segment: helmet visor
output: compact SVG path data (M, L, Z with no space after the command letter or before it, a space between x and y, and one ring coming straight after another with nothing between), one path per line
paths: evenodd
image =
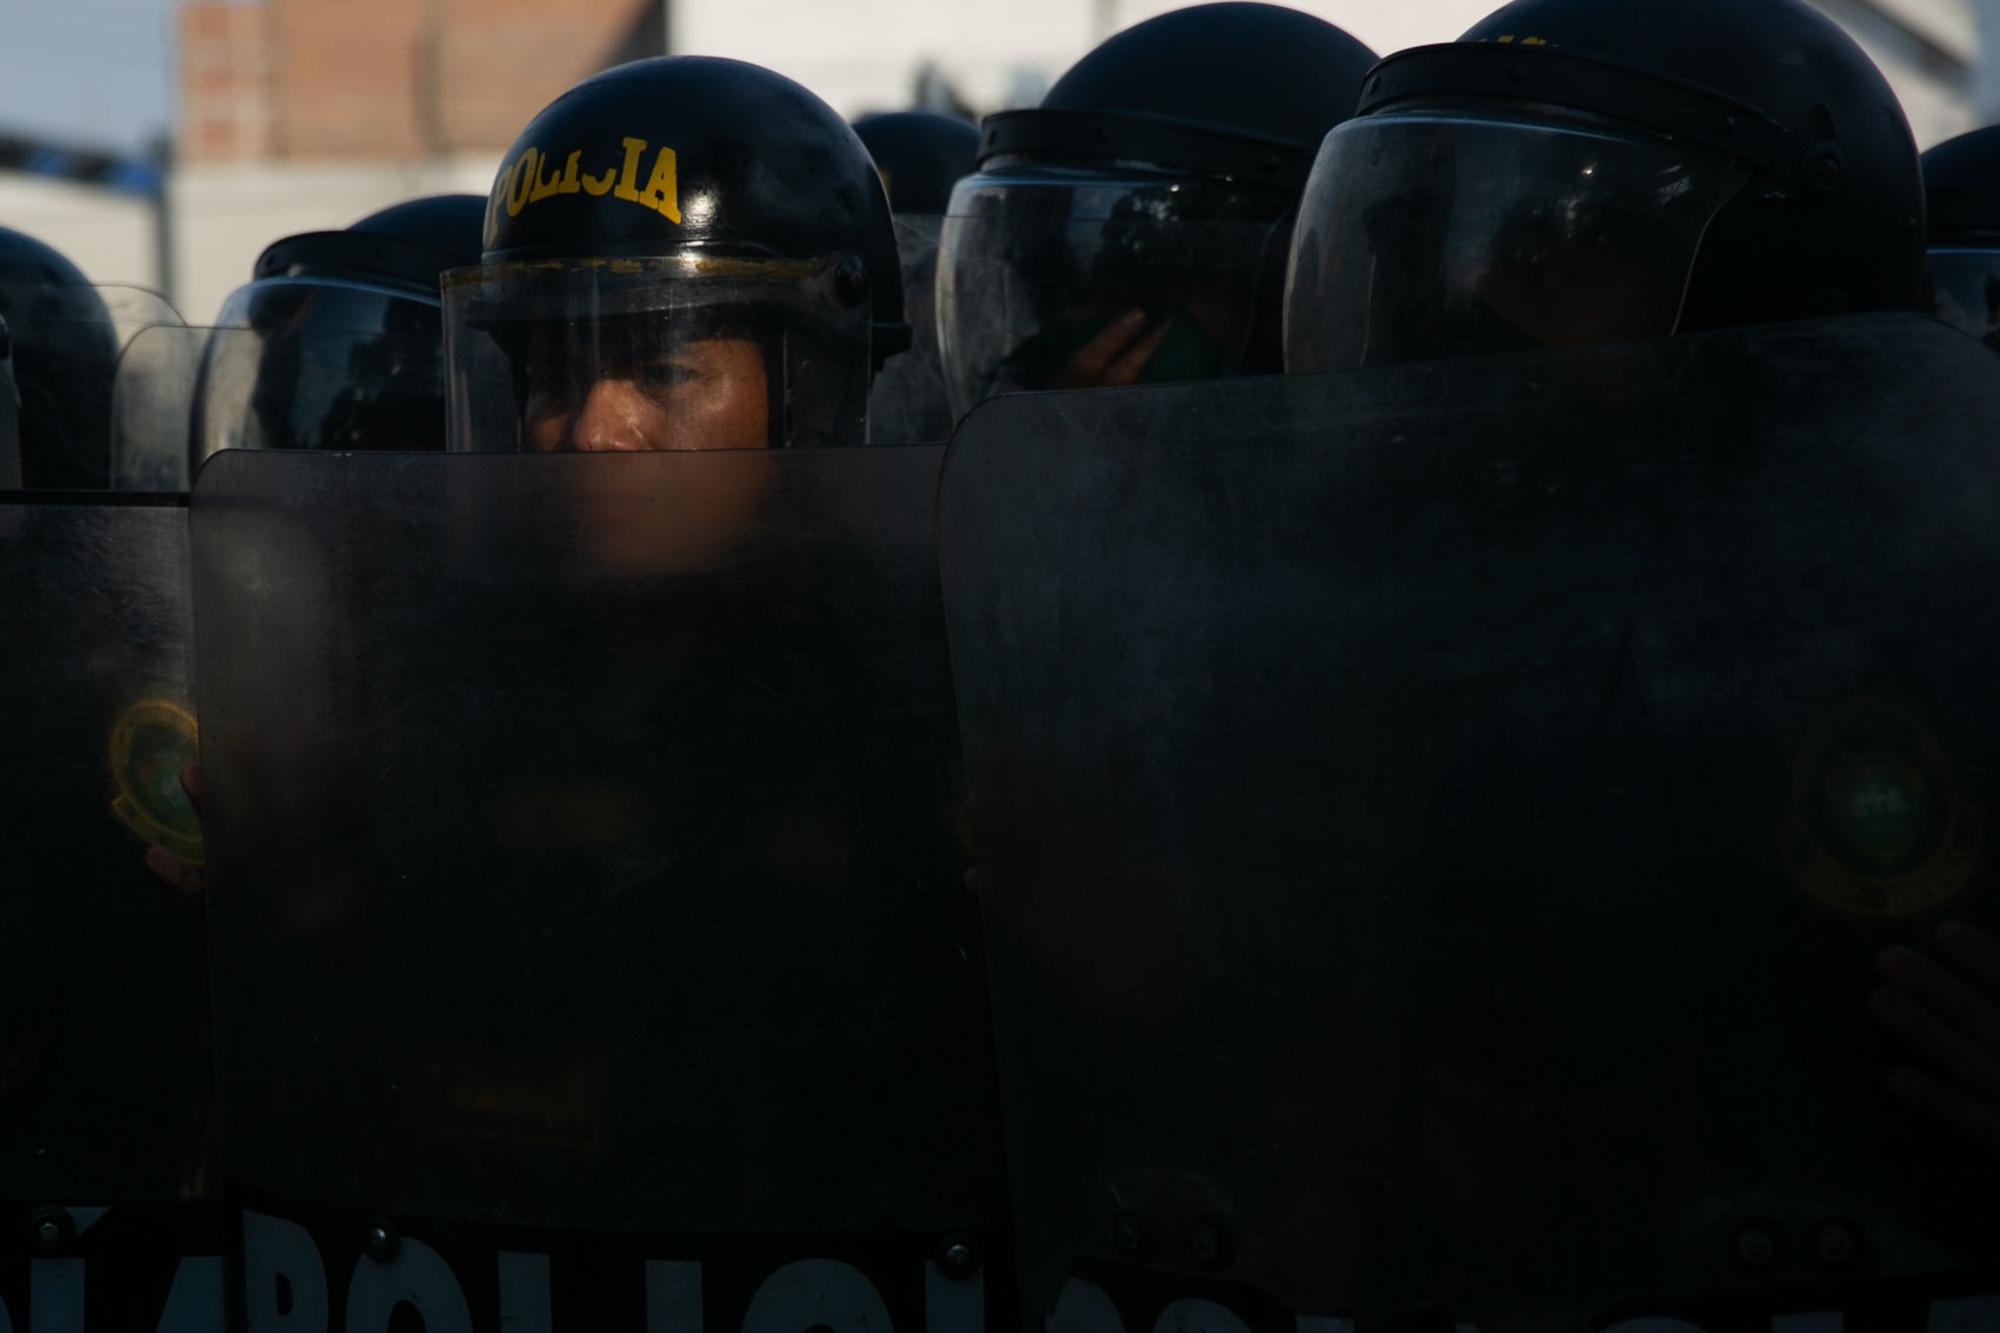
M654 258L531 261L458 270L445 277L445 304L451 449L463 451L634 451L863 444L870 365L870 326L864 291L834 262L721 257L690 252Z
M1084 172L1027 168L970 176L956 188L941 239L936 298L941 367L957 415L994 393L1194 380L1278 369L1274 335L1260 341L1258 311L1276 312L1294 200L1283 192L1137 172L1116 180Z
M1938 248L1929 252L1934 288L1934 314L1942 321L1979 340L1995 350L2000 350L2000 249Z
M1582 122L1507 120L1454 111L1415 111L1367 116L1336 127L1322 146L1301 205L1285 299L1285 368L1304 373L1530 348L1595 344L1669 335L1677 327L1696 255L1713 217L1748 181L1749 167L1717 153Z
M888 358L873 380L868 411L868 433L871 444L937 443L948 439L954 420L940 364L935 294L942 215L898 215L894 221L912 344L907 349Z
M194 393L193 448L195 463L224 448L261 448L420 451L444 447L444 387L441 316L436 304L393 289L323 277L265 279L240 289L225 303L218 328L205 345Z

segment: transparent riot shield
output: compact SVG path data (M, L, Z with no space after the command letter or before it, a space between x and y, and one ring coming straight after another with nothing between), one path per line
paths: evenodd
M0 491L20 490L23 483L21 461L19 422L20 401L13 374L10 346L0 350ZM4 329L4 322L0 320L0 340L5 340Z
M214 330L199 327L157 326L139 331L122 351L112 389L110 482L114 490L153 493L185 493L191 485L192 467L200 461L189 444L194 400L207 343Z
M438 330L385 327L350 329L315 326L277 336L267 329L162 327L140 331L121 355L113 396L113 486L136 491L186 491L192 475L208 457L226 448L414 451L441 450L444 439L444 391Z
M229 1185L243 1204L244 1300L252 1329L302 1309L335 1328L374 1328L404 1292L430 1328L688 1328L783 1330L977 1329L986 1320L999 1168L983 975L963 873L956 737L930 519L941 449L619 455L355 455L230 451L209 460L194 493L194 547L220 1097Z
M936 267L942 218L934 215L897 216L895 226L901 266L906 317L912 330L911 347L889 358L877 373L870 395L868 433L870 444L942 443L951 433L953 417L940 362L935 305Z
M1337 377L999 399L962 424L946 467L938 518L1027 1313L1065 1331L1401 1328L1736 1330L2000 1327L2000 1137L1992 1136L1995 982L1934 934L1950 920L1993 929L2000 862L1988 841L2000 762L1999 636L1989 606L2000 587L2000 385L1985 349L1929 322L1876 318Z
M216 329L204 343L194 390L189 445L195 465L226 448L423 452L443 449L445 436L445 397L441 335L436 327L403 328L393 322L411 303L392 304L388 326L350 330L317 326L283 336L256 329Z
M0 286L0 314L9 329L17 400L21 469L25 485L37 489L103 490L120 487L114 465L114 389L125 350L148 328L181 326L182 321L161 296L143 289L111 286Z
M26 1330L213 1331L222 1327L221 1225L215 1187L203 902L168 889L145 866L148 846L165 846L191 862L200 860L199 824L180 784L181 767L194 757L186 508L170 503L120 504L17 493L0 499L0 599L7 625L0 661L0 862L6 914L0 944L0 1326Z

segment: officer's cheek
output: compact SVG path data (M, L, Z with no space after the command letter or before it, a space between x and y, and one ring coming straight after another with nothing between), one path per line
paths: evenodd
M756 342L744 339L713 339L690 344L676 357L690 372L668 397L665 427L672 438L664 447L674 449L752 449L770 446L769 397L763 350Z

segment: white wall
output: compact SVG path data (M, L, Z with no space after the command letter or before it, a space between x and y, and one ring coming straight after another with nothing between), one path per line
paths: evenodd
M171 189L176 225L177 306L190 324L211 322L228 293L248 280L257 255L272 241L305 231L339 229L380 208L426 194L460 192L485 195L495 174L496 159L481 156L446 160L422 167L265 165L192 168L178 172Z
M0 224L32 235L64 253L94 284L154 287L156 276L153 208L147 200L108 195L104 191L41 177L0 174Z
M378 209L425 194L460 191L484 195L492 182L497 160L481 156L410 168L371 166L238 166L182 169L172 181L169 198L174 215L175 306L190 324L211 322L227 294L249 279L254 262L265 246L282 237L310 230L339 229ZM93 283L160 289L153 208L149 202L113 196L99 190L29 176L0 174L0 224L34 235L70 257Z

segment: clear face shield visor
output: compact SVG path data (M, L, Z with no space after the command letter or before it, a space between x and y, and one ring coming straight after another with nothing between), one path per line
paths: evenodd
M957 415L994 393L1192 380L1277 370L1276 346L1260 347L1259 312L1276 309L1295 200L1284 191L1136 170L1116 176L1050 167L995 168L960 182L943 225L937 276L938 337L944 378Z
M1933 284L1932 311L1936 318L2000 351L2000 247L1941 246L1931 249L1929 256Z
M444 301L450 449L461 451L634 451L790 447L862 443L871 366L869 309L842 289L838 262L731 258L689 252L651 258L532 261L484 266L447 274Z
M195 402L197 458L232 447L423 451L443 448L444 392L442 325L438 304L395 289L357 282L303 276L265 279L238 290L227 301L204 351Z
M1286 369L1306 373L1532 348L1574 346L1665 336L1675 331L1701 242L1716 214L1748 183L1750 167L1715 151L1582 120L1539 120L1468 109L1422 109L1365 116L1336 127L1322 146L1302 202L1284 298Z

